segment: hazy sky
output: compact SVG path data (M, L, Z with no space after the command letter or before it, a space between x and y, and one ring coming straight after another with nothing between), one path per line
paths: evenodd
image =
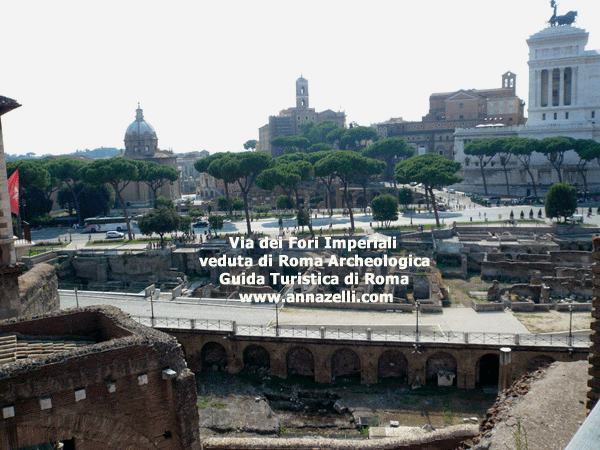
M346 111L348 122L368 125L395 117L418 121L427 112L429 94L464 89L501 87L501 74L509 70L517 74L517 94L527 102L528 75L526 38L544 28L552 13L549 0L384 0L358 1L349 0L157 1L5 1L0 4L1 57L0 62L0 94L14 99L24 106L2 117L6 153L58 154L104 146L123 148L124 132L133 119L139 101L147 121L156 129L161 149L172 149L177 153L193 151L242 151L245 140L258 138L258 128L267 123L268 116L295 105L295 81L301 74L309 81L310 107ZM576 25L590 32L589 49L600 49L600 0L559 0L559 15L575 9L579 14Z

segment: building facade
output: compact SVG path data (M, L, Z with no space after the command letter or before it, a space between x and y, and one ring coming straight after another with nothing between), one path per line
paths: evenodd
M600 113L600 52L586 49L589 33L582 29L569 25L550 26L531 36L527 41L529 48L529 94L528 119L526 124L514 127L477 128L465 127L455 132L455 159L463 164L465 181L460 188L477 193L482 193L482 179L477 162L464 154L464 146L471 140L484 137L499 137L514 136L539 139L558 136L565 136L577 139L591 139L600 142L600 127L596 116ZM531 158L531 171L538 187L538 195L544 195L550 185L559 181L558 174L544 154L534 153ZM533 194L529 175L523 166L515 159L511 163L510 179L511 195L524 196ZM579 189L583 189L583 180L576 167L580 159L574 151L567 151L562 171L562 180L575 186ZM499 173L499 158L494 158L486 170L489 193L505 194L505 177ZM597 192L600 188L600 172L597 161L591 161L587 166L588 191Z
M177 159L171 150L160 150L158 147L158 139L157 134L153 127L144 119L143 112L138 103L135 121L130 124L126 130L124 138L125 149L123 157L135 160L154 162L158 164L171 166L177 169ZM132 205L149 205L153 200L153 193L149 186L143 182L132 182L125 189L122 195L125 201ZM158 191L157 195L168 198L175 199L181 196L180 178L172 183L165 183Z
M181 195L195 195L197 199L204 200L210 200L218 197L222 195L222 191L216 179L207 173L200 173L194 168L194 163L199 159L209 156L209 152L205 150L197 152L191 152L177 155L177 168L180 174Z
M450 159L454 159L454 131L459 128L469 128L481 125L495 124L510 125L517 125L525 123L524 110L524 103L516 94L516 74L509 71L503 74L501 88L460 90L447 93L435 93L431 95L429 100L430 106L428 114L419 121L405 121L400 118L393 118L388 121L374 125L382 138L393 137L400 137L407 141L420 154L435 152Z
M321 112L316 112L314 108L309 108L309 100L308 81L301 76L296 82L296 106L283 110L276 116L270 116L268 123L259 129L259 139L257 150L266 152L275 157L282 155L281 150L271 145L271 140L279 136L299 136L301 133L300 125L304 123L309 122L321 123L325 121L334 121L339 127L344 128L346 117L344 112L335 112L329 109Z

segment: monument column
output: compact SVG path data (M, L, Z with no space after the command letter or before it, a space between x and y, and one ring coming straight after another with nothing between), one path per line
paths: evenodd
M10 203L6 170L2 129L1 116L8 112L21 106L14 100L0 96L0 319L4 319L19 316L23 311L23 306L21 303L19 293L18 278L24 269L24 264L16 262Z

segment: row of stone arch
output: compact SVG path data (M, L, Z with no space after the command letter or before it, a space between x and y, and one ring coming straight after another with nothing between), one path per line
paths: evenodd
M392 349L385 351L379 356L377 364L378 379L392 378L403 381L407 381L408 371L408 361L406 357L401 351ZM343 348L335 351L331 357L331 371L332 379L360 377L362 368L359 355L353 349ZM308 348L301 346L296 346L287 351L285 358L287 376L303 376L315 379L315 358L313 354ZM252 373L267 373L271 366L271 358L269 353L262 345L252 344L246 347L243 352L243 370ZM456 373L458 364L454 356L444 351L438 351L428 357L425 364L425 374L427 382L436 382L438 372L445 371ZM478 359L476 368L478 384L485 385L497 385L499 373L499 358L497 354L487 353ZM203 368L213 368L217 370L225 370L228 363L227 352L221 344L214 342L208 342L201 349L201 362ZM552 357L540 355L531 359L527 365L526 370L534 370L539 367L554 361Z

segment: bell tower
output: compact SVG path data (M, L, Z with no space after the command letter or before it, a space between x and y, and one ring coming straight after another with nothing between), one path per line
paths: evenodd
M502 75L502 88L506 88L511 89L515 92L516 92L516 74L513 73L509 71Z
M309 108L308 81L301 76L301 77L297 79L296 84L296 108Z

